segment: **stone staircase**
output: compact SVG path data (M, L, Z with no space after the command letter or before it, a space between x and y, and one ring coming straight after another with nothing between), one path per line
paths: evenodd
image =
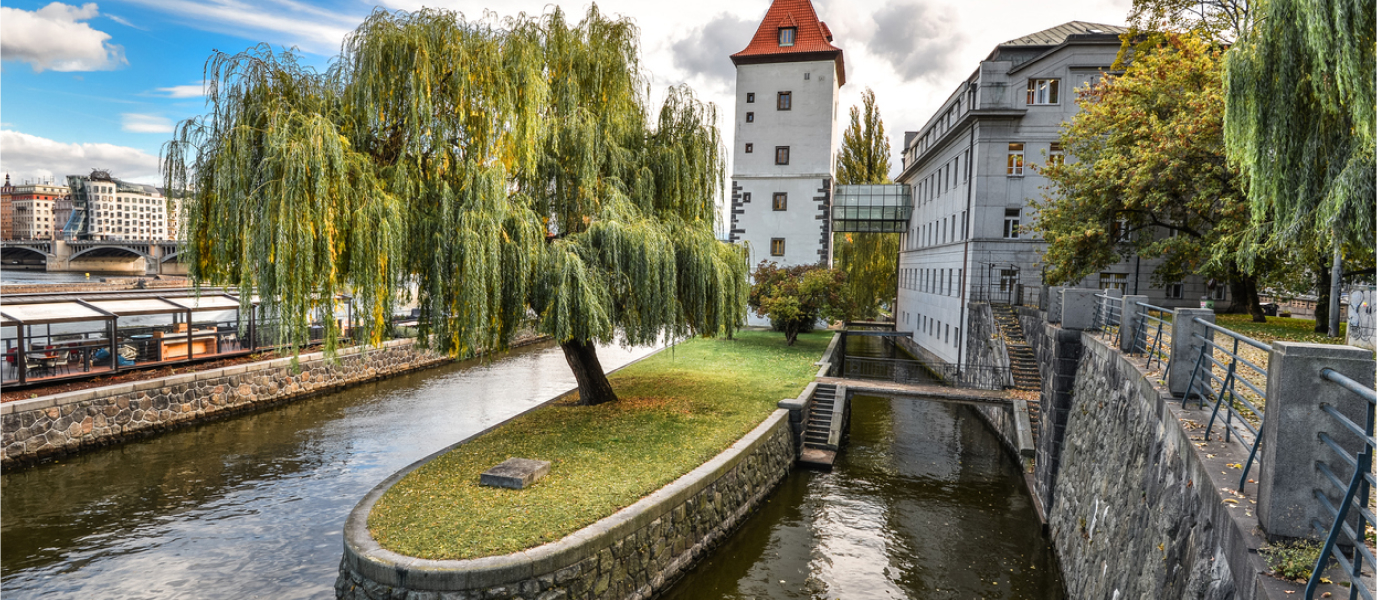
M992 304L991 308L997 325L1004 340L1016 390L1041 392L1042 388L1040 373L1035 353L1027 342L1014 307L1006 304ZM1040 402L1034 400L1028 402L1030 420L1034 431L1038 430Z
M799 462L803 465L830 469L840 448L845 408L845 388L838 389L836 385L819 383L816 386L811 405L802 434L802 449Z

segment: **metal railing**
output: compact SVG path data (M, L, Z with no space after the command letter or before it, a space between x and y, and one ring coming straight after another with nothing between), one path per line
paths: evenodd
M1258 451L1260 436L1259 432L1265 417L1264 410L1257 405L1266 405L1266 369L1240 355L1241 345L1253 347L1265 353L1271 353L1271 346L1196 317L1193 322L1227 338L1223 345L1194 332L1192 336L1202 344L1183 399L1182 406L1195 394L1203 408L1208 398L1214 404L1204 435L1204 440L1209 441L1214 422L1220 417L1220 408L1224 409L1223 425L1226 442L1235 434L1251 448L1243 466L1237 490L1243 492L1249 471ZM1251 374L1244 372L1240 367L1251 370ZM1254 379L1262 381L1260 388ZM1245 437L1251 437L1251 442L1245 442ZM1222 377L1215 369L1223 372Z
M1173 310L1136 302L1139 309L1137 323L1134 329L1134 338L1131 348L1131 353L1145 354L1147 358L1146 368L1151 369L1153 361L1157 360L1157 366L1165 372L1169 369L1171 362L1171 345Z
M1103 339L1118 345L1120 340L1122 315L1122 299L1111 296L1107 294L1096 294L1094 318L1092 329L1099 331Z
M843 362L843 377L890 381L901 383L939 385L974 389L999 390L1010 387L1012 380L1011 369L1000 367L975 367L969 366L962 368L948 364L933 364L920 360L846 356Z
M1377 565L1377 559L1366 545L1364 538L1367 526L1377 521L1369 505L1371 489L1377 482L1372 473L1373 454L1377 447L1377 441L1374 437L1374 415L1377 410L1377 392L1329 368L1320 371L1323 378L1357 395L1365 401L1364 424L1357 424L1328 403L1320 403L1321 410L1333 418L1341 427L1358 436L1363 448L1356 456L1345 450L1324 431L1318 433L1320 441L1329 447L1344 463L1354 469L1346 485L1335 473L1331 466L1319 460L1314 466L1333 487L1344 494L1337 509L1323 489L1313 489L1314 496L1333 520L1327 525L1317 518L1312 520L1311 526L1325 537L1325 542L1306 588L1306 600L1311 600L1331 558L1337 562L1349 580L1350 600L1356 599L1359 595L1368 600L1373 600L1373 596L1361 576L1364 558L1370 565ZM1342 549L1346 544L1350 549L1350 555L1346 557ZM1354 511L1357 517L1352 524L1348 522ZM1341 538L1348 538L1343 544Z

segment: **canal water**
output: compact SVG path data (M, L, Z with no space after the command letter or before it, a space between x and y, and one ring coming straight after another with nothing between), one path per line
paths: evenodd
M210 423L0 476L0 591L5 599L331 598L342 547L342 525L352 507L374 486L405 466L576 386L560 348L546 345L518 350L487 363L472 361L439 367L218 422ZM598 349L602 365L610 370L653 352L650 348L623 349L616 346Z
M665 600L1000 599L1061 600L1063 589L1052 552L1043 537L1016 462L1007 456L991 432L970 407L911 399L858 396L853 399L849 442L831 473L795 471L744 525L668 593Z

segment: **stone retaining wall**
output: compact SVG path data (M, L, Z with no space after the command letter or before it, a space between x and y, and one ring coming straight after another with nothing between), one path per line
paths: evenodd
M298 369L293 369L291 357L73 392L0 404L0 465L7 469L48 458L123 441L219 417L443 363L451 359L415 348L412 338L385 342L381 347L361 351L356 348L338 350L335 362L326 361L321 353L301 355Z
M1207 600L1241 600L1290 598L1300 587L1267 577L1265 561L1256 552L1264 543L1257 526L1255 485L1250 484L1244 496L1235 493L1240 471L1234 465L1247 461L1247 448L1236 442L1204 441L1201 433L1209 412L1184 408L1141 367L1141 359L1125 356L1093 335L1043 324L1037 346L1044 373L1044 421L1038 456L1037 487L1051 498L1044 509L1069 598L1161 598ZM1073 377L1064 373L1072 363L1076 366Z
M430 599L459 600L517 599L526 600L603 600L648 599L668 587L742 521L789 472L795 457L786 409L776 410L768 419L720 455L642 500L557 542L513 554L469 560L438 561L411 558L382 549L367 532L366 519L377 499L410 471L456 447L452 446L403 470L374 489L351 513L345 527L344 554L336 587L337 597L352 600Z

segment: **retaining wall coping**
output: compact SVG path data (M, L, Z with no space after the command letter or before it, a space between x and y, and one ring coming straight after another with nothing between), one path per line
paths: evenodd
M507 555L463 560L432 560L405 556L382 548L368 533L367 518L378 499L390 488L412 471L468 441L462 441L408 466L374 488L350 513L344 529L345 561L360 575L378 584L415 590L446 591L498 586L552 573L589 557L671 512L747 458L759 445L768 441L776 428L787 427L789 410L777 409L760 424L717 456L633 504L557 541Z

